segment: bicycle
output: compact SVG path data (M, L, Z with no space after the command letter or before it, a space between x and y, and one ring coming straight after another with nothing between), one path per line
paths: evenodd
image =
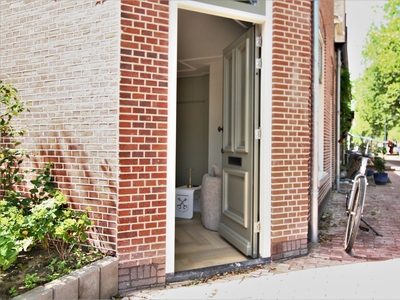
M362 216L368 182L366 174L366 170L368 163L371 158L368 152L369 146L371 142L371 138L364 138L367 142L367 144L364 152L356 158L355 165L358 171L353 180L351 191L346 193L346 211L348 218L346 227L344 245L345 251L349 253L352 249L359 229L361 220L370 229L378 236L383 236L375 231L367 222L362 219ZM347 134L355 136L349 133L345 133L339 141L339 144Z

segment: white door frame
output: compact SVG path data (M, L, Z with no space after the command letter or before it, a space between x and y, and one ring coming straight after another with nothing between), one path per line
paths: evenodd
M259 192L260 202L259 207L261 228L259 246L260 257L270 257L270 235L271 205L270 201L271 197L271 182L269 174L271 173L270 159L271 155L271 121L272 57L272 1L266 1L266 12L265 16L245 12L203 3L195 1L181 0L169 1L169 16L168 87L168 126L167 159L168 165L167 172L166 245L166 274L174 273L175 255L175 200L176 126L177 92L176 88L177 78L177 57L178 45L177 41L178 29L178 9L185 9L207 14L261 24L263 44L261 56L262 60L260 102L260 114L261 120L262 138L260 142L260 194Z

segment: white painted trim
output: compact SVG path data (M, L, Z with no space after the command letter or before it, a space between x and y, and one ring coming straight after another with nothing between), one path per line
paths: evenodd
M327 172L323 171L319 171L318 174L318 183L319 183L318 187L321 187L329 178L329 174Z
M167 145L167 179L166 224L166 273L174 273L175 257L175 199L176 147L176 136L177 92L177 65L178 13L178 1L169 1L169 32L168 67L168 128L167 132L168 136Z
M261 257L268 258L271 256L271 177L272 135L272 114L271 110L272 104L272 5L272 1L266 1L266 17L265 21L262 25L262 62L260 92L261 101L260 106L260 126L262 130L262 137L260 141L260 177L259 190L260 204L259 208L261 229L259 239L259 252Z
M168 107L168 150L167 159L168 163L167 176L167 198L166 259L166 273L174 273L175 255L175 168L176 160L175 156L176 152L176 106L177 48L178 10L179 8L222 17L240 20L255 23L262 24L263 40L262 54L263 62L261 92L261 114L263 137L260 145L261 149L260 174L260 222L262 226L262 231L260 234L260 255L263 257L270 257L270 234L271 206L270 202L271 196L271 182L269 174L271 173L270 159L271 155L271 95L272 53L271 49L272 37L272 1L267 1L266 4L268 15L264 16L194 1L184 0L169 1L169 38Z
M201 13L212 15L244 21L255 23L259 23L260 24L266 21L266 17L261 15L246 12L237 10L215 5L206 4L201 2L186 0L177 0L175 1L170 1L170 5L173 2L177 5L178 8L185 9Z

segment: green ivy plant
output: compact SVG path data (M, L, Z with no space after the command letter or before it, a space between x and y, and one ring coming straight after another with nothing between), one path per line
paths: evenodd
M350 78L350 74L348 69L344 67L341 68L340 85L340 133L346 132L350 130L352 126L352 120L355 114L351 111L352 91L352 86Z

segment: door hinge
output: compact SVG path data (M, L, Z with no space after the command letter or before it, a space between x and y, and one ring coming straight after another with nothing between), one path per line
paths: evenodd
M257 222L255 222L254 225L254 232L256 233L260 233L261 226L259 221Z
M256 67L255 65L256 69L261 69L262 67L262 59L261 58L257 58L256 61Z
M259 36L257 38L256 36L255 43L256 47L262 47L262 38L263 37Z
M257 129L255 129L255 139L256 139L260 140L261 138L261 128Z

